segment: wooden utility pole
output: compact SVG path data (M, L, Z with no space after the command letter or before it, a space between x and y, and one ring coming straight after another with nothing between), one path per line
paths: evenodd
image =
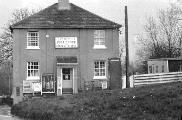
M128 19L127 6L125 6L125 40L126 54L126 88L129 88L130 86L129 73L129 55L128 42Z

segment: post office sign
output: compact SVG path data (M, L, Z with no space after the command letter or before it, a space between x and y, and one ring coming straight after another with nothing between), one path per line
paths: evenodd
M78 46L78 44L77 37L56 37L55 40L55 48L77 48Z

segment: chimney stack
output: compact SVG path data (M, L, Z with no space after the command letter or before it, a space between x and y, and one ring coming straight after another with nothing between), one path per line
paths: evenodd
M58 0L58 10L70 10L70 5L69 0Z

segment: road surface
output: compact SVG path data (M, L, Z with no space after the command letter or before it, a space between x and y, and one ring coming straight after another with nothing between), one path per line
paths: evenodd
M1 107L0 105L0 120L24 120L16 117L13 117L10 113L11 108L10 107L6 105L2 105Z

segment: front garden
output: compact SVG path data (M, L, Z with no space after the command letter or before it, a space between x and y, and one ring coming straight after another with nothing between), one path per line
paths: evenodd
M182 82L177 82L175 83L171 83L155 85L128 89L123 90L117 89L119 90L108 90L92 92L90 91L80 93L76 95L69 96L65 96L50 98L36 98L22 102L13 106L11 112L13 114L19 116L23 118L30 118L34 120L143 120L141 119L150 120L180 120L182 117Z

